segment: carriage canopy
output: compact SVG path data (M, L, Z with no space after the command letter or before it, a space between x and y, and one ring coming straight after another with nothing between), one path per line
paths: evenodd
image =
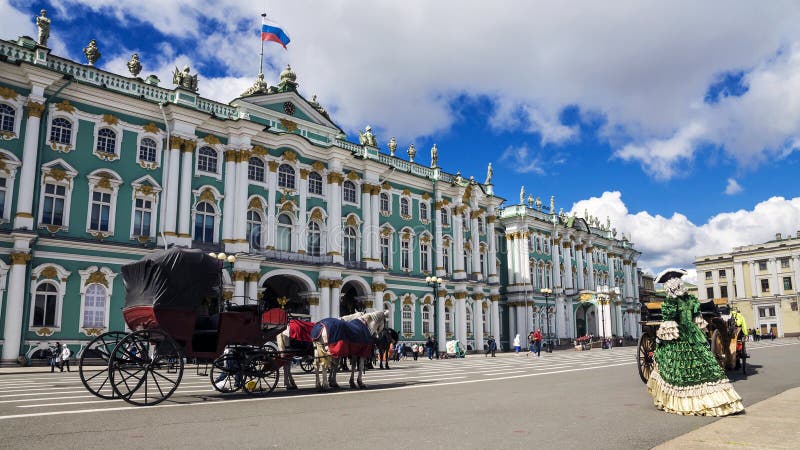
M221 271L217 260L197 249L174 248L158 251L145 257L139 261L122 266L121 271L126 291L125 308L137 306L157 306L174 309L195 309L208 297L219 297L221 290Z

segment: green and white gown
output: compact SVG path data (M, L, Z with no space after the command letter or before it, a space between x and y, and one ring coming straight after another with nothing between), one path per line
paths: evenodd
M655 367L647 383L648 391L652 396L656 407L667 412L682 415L723 416L736 413L744 410L740 397L733 387L708 347L706 336L693 320L699 313L699 303L695 297L685 294L678 297L668 297L662 304L662 316L663 322L658 332L660 340L655 351Z

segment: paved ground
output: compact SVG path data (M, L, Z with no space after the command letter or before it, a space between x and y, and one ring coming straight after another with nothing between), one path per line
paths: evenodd
M302 390L288 393L280 388L266 398L253 398L240 394L219 395L210 386L208 379L187 371L179 390L169 402L150 408L131 407L121 401L96 399L84 390L76 374L40 372L23 374L0 368L0 441L5 448L57 446L71 448L103 447L148 448L203 447L261 447L272 446L296 448L342 447L437 448L649 448L711 423L716 419L674 416L656 411L636 371L633 347L583 352L561 351L535 358L502 355L494 359L475 356L457 360L401 361L390 371L369 371L365 377L369 390L343 390L320 394L313 391L313 375L296 376ZM800 339L787 339L750 345L752 369L746 378L730 373L747 407L800 385Z

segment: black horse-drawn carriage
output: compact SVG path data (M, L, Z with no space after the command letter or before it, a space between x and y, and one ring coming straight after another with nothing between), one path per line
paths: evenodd
M275 348L266 344L286 328L287 316L284 310L263 311L260 304L233 305L223 301L221 294L221 271L217 260L198 250L173 248L150 255L137 262L122 267L126 296L122 314L130 333L114 331L97 336L82 352L79 365L80 377L85 387L96 396L107 399L120 398L133 405L152 405L162 402L174 393L182 379L187 358L202 364L211 364L210 377L213 387L220 392L230 392L240 389L252 394L270 393L276 386L281 366L289 361L278 354Z
M700 303L701 316L705 322L705 330L710 348L720 366L724 370L732 370L741 368L743 374L746 374L747 358L745 332L735 319L726 299L715 299ZM655 364L654 355L656 344L656 333L662 322L661 307L661 301L655 301L641 304L641 318L640 322L642 333L639 339L637 351L637 364L640 377L646 384Z

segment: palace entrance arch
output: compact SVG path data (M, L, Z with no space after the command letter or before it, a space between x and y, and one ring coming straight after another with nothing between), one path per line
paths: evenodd
M597 336L599 335L599 329L597 321L597 310L596 305L587 301L579 304L575 313L575 318L576 336L578 337L590 334Z
M349 315L357 311L366 312L368 301L370 298L370 293L368 284L360 278L345 279L341 290L341 294L339 306L339 316Z
M308 299L309 294L315 293L313 283L308 277L301 273L281 272L283 273L268 273L262 281L263 292L262 297L266 308L284 308L290 315L310 318L310 307Z

